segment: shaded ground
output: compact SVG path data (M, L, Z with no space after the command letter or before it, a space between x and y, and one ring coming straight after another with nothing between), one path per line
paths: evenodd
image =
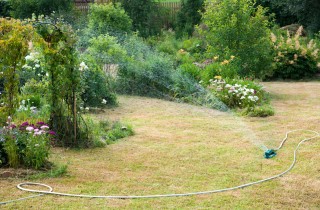
M80 151L55 149L51 158L53 162L68 163L69 176L52 179L36 180L52 186L54 190L60 192L102 195L135 195L179 193L210 190L238 185L275 175L285 170L291 163L292 151L299 141L311 134L297 133L292 135L283 149L276 158L270 160L262 159L263 152L259 147L265 145L270 148L278 146L286 131L301 128L320 131L320 99L320 82L296 83L274 83L264 83L273 96L272 103L276 111L276 116L265 118L245 118L200 107L140 97L120 97L120 107L95 116L100 119L121 119L133 125L136 135L118 142L105 148ZM122 200L83 199L49 196L19 202L1 207L7 209L182 209L288 209L320 209L320 139L304 144L299 153L298 162L293 171L281 178L270 182L236 191L218 194L178 198ZM0 179L0 201L31 195L18 190L14 187L19 183L25 181L21 179Z

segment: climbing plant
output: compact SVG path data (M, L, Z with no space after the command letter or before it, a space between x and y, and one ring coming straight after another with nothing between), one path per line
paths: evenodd
M25 61L25 57L27 54L32 42L33 41L39 38L36 33L32 25L21 22L20 20L0 18L0 47L1 51L0 56L0 79L3 79L4 92L0 95L2 103L0 121L6 120L7 116L11 116L14 114L18 104L18 92L19 82L18 73Z
M51 109L50 113L50 123L53 130L58 131L57 136L58 136L57 143L63 146L80 147L85 147L88 139L85 124L78 112L78 105L77 101L81 92L80 81L80 77L78 55L76 49L76 35L71 26L67 24L61 19L53 19L49 17L40 17L33 23L37 28L38 33L42 36L46 44L43 52L46 63L46 70L49 75L49 81L50 105Z

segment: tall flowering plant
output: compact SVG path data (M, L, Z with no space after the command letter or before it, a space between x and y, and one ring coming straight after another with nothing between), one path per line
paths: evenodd
M303 28L302 25L297 31L295 35L292 37L288 31L286 37L281 36L277 36L271 32L271 39L275 53L274 60L275 65L275 69L273 73L272 78L292 79L299 79L307 77L312 77L318 71L318 67L320 63L319 49L314 40L307 41L301 36Z

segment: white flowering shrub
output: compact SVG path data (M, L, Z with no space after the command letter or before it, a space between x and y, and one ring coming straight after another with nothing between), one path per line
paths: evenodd
M230 108L247 108L252 109L256 106L262 103L265 97L265 91L263 90L263 86L260 85L248 80L235 80L237 79L230 80L226 79L226 80L222 79L221 76L216 76L215 78L210 80L210 85L208 86L218 98Z
M292 37L288 31L286 37L281 36L277 36L271 32L271 38L275 52L274 63L275 61L275 69L271 78L292 79L299 79L306 78L314 76L318 69L317 65L320 62L319 57L319 49L314 41L314 40L307 41L301 35L303 28L301 26L293 37Z

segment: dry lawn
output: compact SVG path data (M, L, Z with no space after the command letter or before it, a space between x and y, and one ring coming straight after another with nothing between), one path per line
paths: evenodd
M320 82L296 83L273 82L263 84L271 93L273 98L272 103L276 111L276 116L265 118L248 118L199 107L149 98L125 96L119 98L120 106L94 117L101 119L120 119L133 125L136 135L122 140L105 148L78 151L61 149L54 149L51 161L68 164L68 176L35 181L49 184L58 192L99 195L138 195L195 192L230 187L265 178L282 172L291 165L292 151L300 139L311 135L307 133L296 133L291 135L286 145L276 158L269 160L263 158L262 144L272 148L278 146L286 131L303 128L320 131L320 104ZM54 196L45 196L18 202L0 207L6 209L320 209L320 138L304 144L300 151L296 167L288 174L276 180L239 190L217 194L175 198L122 200L74 198ZM27 180L19 179L1 180L0 181L0 201L31 195L15 189L17 184Z

